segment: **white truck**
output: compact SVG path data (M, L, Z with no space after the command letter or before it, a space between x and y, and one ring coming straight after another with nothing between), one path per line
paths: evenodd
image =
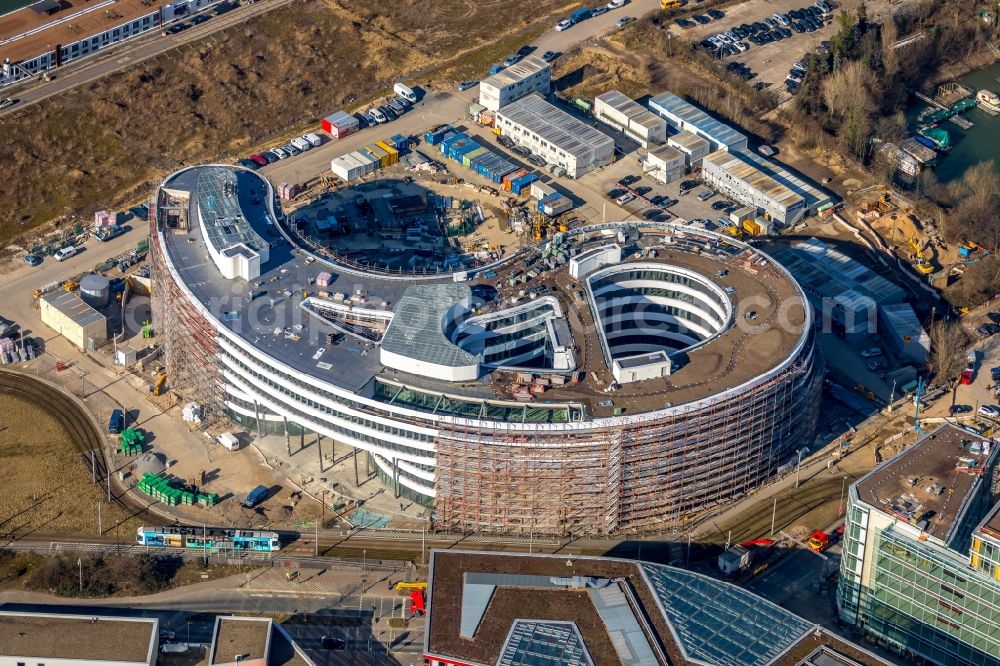
M401 82L394 85L394 93L412 103L417 103L417 97L413 90Z
M300 150L304 152L311 149L313 146L311 142L306 139L302 137L296 137L291 140L291 144Z
M313 147L318 147L321 145L322 141L321 137L315 133L312 132L304 134L302 138L309 142Z

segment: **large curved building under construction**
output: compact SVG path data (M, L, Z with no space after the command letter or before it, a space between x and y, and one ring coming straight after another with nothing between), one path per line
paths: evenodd
M675 223L611 223L576 229L490 264L424 268L393 274L362 269L304 240L296 221L284 219L270 184L256 173L231 166L205 165L178 171L161 184L153 203L154 310L175 390L217 417L226 416L262 433L314 432L366 453L391 491L430 507L436 528L467 532L581 535L656 531L758 487L815 434L822 374L815 347L813 318L801 289L787 271L755 248L729 237Z

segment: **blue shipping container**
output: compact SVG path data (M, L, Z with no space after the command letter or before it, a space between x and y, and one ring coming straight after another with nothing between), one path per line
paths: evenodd
M537 172L531 172L511 182L511 192L516 195L521 194L522 190L533 182L539 179Z
M398 134L393 136L389 140L390 144L399 151L403 151L408 149L409 139L406 135Z
M425 134L425 141L432 145L436 145L444 139L446 134L452 130L451 126L447 124L430 131Z
M436 144L438 148L443 154L447 154L448 147L455 142L467 138L463 133L452 133L442 139L440 143Z

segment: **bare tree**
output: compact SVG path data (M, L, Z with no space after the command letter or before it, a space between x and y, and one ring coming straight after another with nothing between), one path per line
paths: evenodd
M930 332L931 347L930 360L931 369L939 381L953 380L961 373L965 366L965 352L970 339L964 328L958 322L949 320L939 320L933 323Z

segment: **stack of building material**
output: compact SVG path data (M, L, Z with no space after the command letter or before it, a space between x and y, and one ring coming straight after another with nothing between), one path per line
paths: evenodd
M324 271L319 274L316 279L316 285L319 287L329 287L333 280L332 273Z
M360 122L356 117L343 111L339 111L324 118L321 124L323 130L330 134L332 138L339 139L357 131L360 127Z
M291 184L284 182L279 185L278 190L279 197L284 200L290 200L299 194L300 186L297 184Z

